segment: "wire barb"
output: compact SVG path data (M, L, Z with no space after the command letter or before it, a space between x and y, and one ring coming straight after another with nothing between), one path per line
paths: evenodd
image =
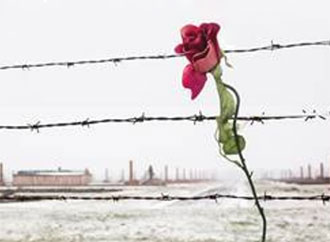
M141 123L145 121L146 120L145 113L141 113L143 114L139 117L134 117L132 123L135 124L139 122Z
M81 125L84 127L90 128L90 122L88 117L87 119L81 122Z
M27 125L31 131L31 132L36 131L38 134L40 132L39 127L40 129L40 121L36 122L37 123L30 125L32 124L29 124Z
M193 119L194 126L197 122L201 122L204 121L207 117L202 114L202 110L201 112L200 110L198 115L194 115L194 121Z

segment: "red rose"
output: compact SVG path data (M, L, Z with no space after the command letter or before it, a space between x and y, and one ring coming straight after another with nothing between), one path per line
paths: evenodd
M191 89L192 94L191 98L193 99L196 98L204 86L207 79L206 73L210 71L219 63L222 56L217 39L217 34L220 29L219 25L215 23L208 23L210 24L203 23L199 27L192 25L188 25L184 26L181 30L181 34L183 43L178 45L175 49L175 52L181 54L185 55L191 64L187 65L184 70L183 74L183 78L182 82L184 87Z

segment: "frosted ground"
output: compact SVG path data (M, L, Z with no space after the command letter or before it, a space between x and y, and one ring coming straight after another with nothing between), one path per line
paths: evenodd
M116 241L174 241L178 242L191 241L258 241L260 234L260 220L252 202L237 200L226 200L208 201L122 201L118 202L96 201L49 201L0 204L0 242L73 241L91 241L95 242ZM268 242L295 241L307 241L330 242L330 205L324 205L318 201L270 201L264 204L268 221ZM165 187L128 187L120 194L157 195L161 193L175 195L197 195L217 192L244 195L249 193L248 187L243 183L213 183L182 185L173 185ZM329 186L301 186L264 182L258 184L260 191L278 195L312 195L324 193L329 193Z

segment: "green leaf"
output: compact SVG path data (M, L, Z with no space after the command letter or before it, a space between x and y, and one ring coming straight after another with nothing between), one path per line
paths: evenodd
M236 107L237 103L233 95L226 87L223 83L221 79L221 71L220 67L216 67L212 73L216 81L217 89L220 101L220 116L216 118L218 129L218 135L217 139L219 143L220 150L220 154L224 154L224 156L229 155L236 155L245 148L246 143L244 137L238 134L238 145L237 147L235 136L233 130L233 122L231 119L235 117Z
M225 120L232 118L235 113L236 103L233 96L232 95L222 83L217 84L220 101L220 116Z
M222 143L226 142L232 135L232 129L231 125L227 121L225 122L222 120L220 119L216 121L219 123L217 123L219 131L218 138L219 142Z
M245 139L240 135L238 135L239 146L239 150L236 144L235 136L233 136L229 139L223 144L223 150L226 155L236 155L245 148Z

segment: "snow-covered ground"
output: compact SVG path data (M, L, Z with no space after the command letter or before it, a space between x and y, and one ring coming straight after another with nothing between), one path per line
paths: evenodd
M238 200L207 200L203 201L121 201L117 202L97 201L48 201L0 204L0 242L29 241L91 241L95 242L106 241L224 241L258 241L260 234L260 219L253 202ZM270 201L263 204L268 218L268 241L278 242L283 241L311 241L326 242L330 241L330 205L324 205L320 202L291 202ZM158 195L162 194L179 195L198 195L217 192L235 194L249 194L249 188L241 182L225 183L214 183L179 185L172 185L165 187L125 187L123 192L115 194L134 195ZM296 195L319 194L330 191L324 186L299 186L264 182L258 184L261 193L267 189L267 193L277 195Z

